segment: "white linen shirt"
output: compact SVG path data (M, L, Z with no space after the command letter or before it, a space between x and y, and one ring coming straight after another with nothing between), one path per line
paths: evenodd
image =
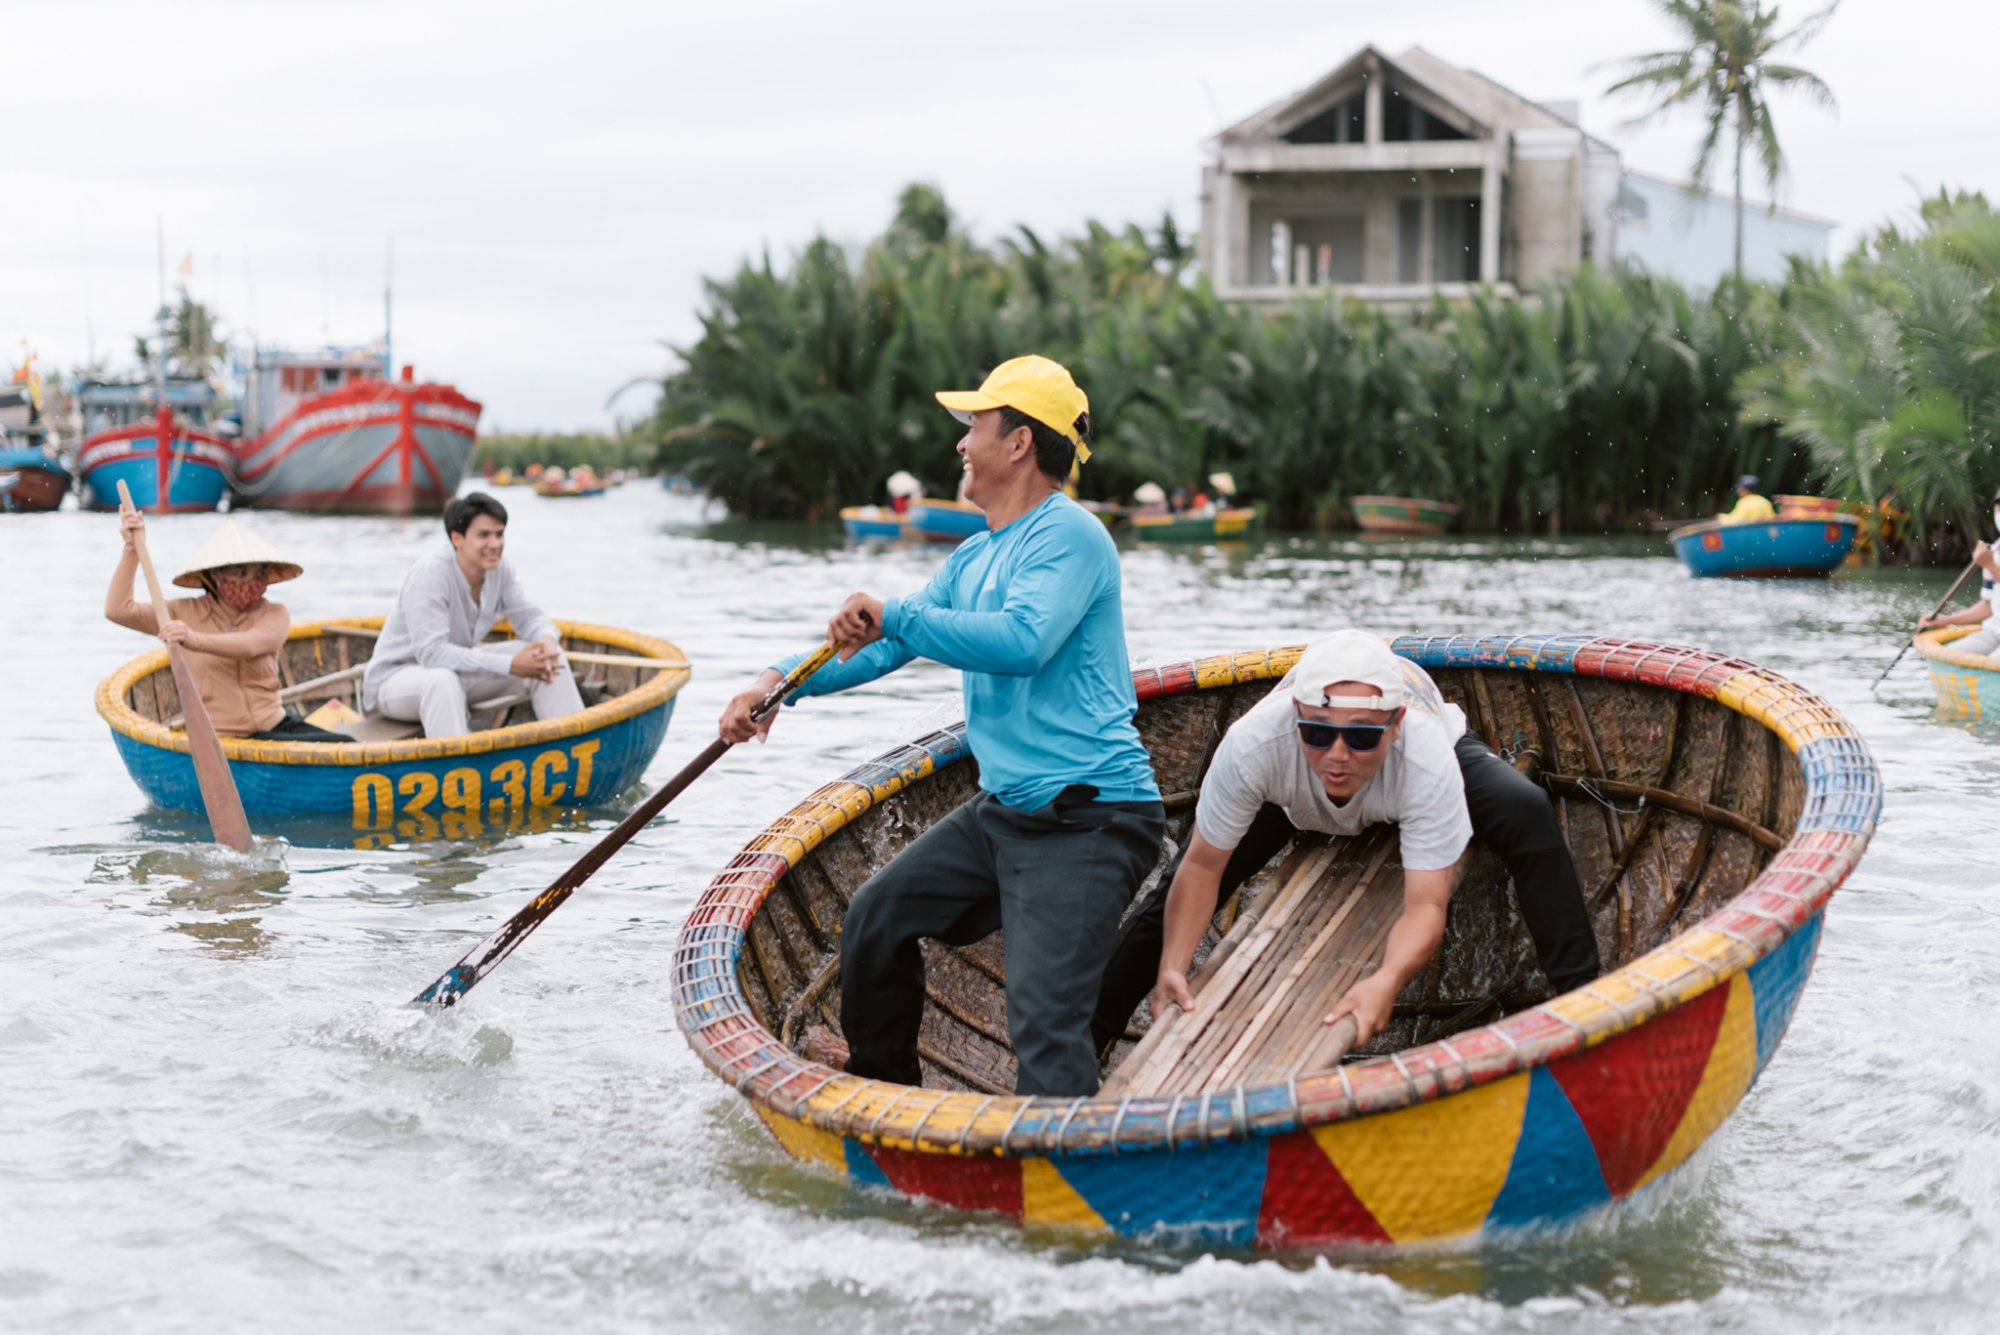
M503 558L497 568L485 574L478 603L473 602L470 585L450 546L420 558L412 567L389 614L363 677L363 708L376 709L382 684L403 667L418 666L486 676L509 676L515 651L482 643L495 624L503 618L511 623L515 640L528 642L559 634L550 619L529 600L510 563Z
M1423 670L1406 660L1401 663L1410 694L1399 737L1378 773L1344 804L1335 805L1302 750L1298 737L1289 676L1236 722L1221 741L1201 786L1196 818L1202 838L1220 851L1236 848L1264 803L1279 805L1297 829L1349 836L1374 823L1396 822L1405 870L1438 870L1454 866L1473 834L1454 746L1466 727L1462 710L1445 702Z

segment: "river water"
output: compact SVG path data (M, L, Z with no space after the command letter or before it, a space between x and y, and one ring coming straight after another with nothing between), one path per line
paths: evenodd
M1868 688L1947 577L1895 571L1757 584L1690 580L1657 540L1474 540L1395 545L1280 537L1228 550L1129 549L1123 564L1134 663L1288 643L1349 623L1385 632L1589 632L1692 642L1763 662L1828 696L1867 736L1888 782L1886 814L1863 865L1833 902L1817 967L1783 1047L1741 1108L1668 1188L1554 1240L1398 1257L1209 1255L1079 1239L855 1194L789 1162L687 1050L671 1020L668 952L693 898L739 845L818 782L956 712L956 673L920 663L871 689L786 712L768 745L737 748L618 856L456 1011L424 1015L401 1004L555 875L637 800L538 832L493 832L469 842L358 849L337 830L300 829L242 861L215 852L200 823L147 810L92 709L93 684L147 645L98 615L118 543L110 516L68 513L0 518L0 567L16 600L0 664L0 1079L0 1328L37 1331L468 1330L1138 1331L1176 1322L1194 1330L1991 1330L2000 1277L2000 1045L1987 1018L2000 1000L2000 875L1990 859L2000 816L2000 729L1942 722L1913 656L1875 696ZM551 613L662 634L688 651L696 670L647 784L660 784L709 740L723 701L767 661L813 644L842 594L914 590L938 553L849 550L826 528L711 523L699 502L640 483L593 501L548 501L511 489L510 554ZM411 559L442 538L437 522L253 514L249 521L308 570L278 592L297 618L384 611ZM161 564L188 557L216 520L192 515L152 521Z

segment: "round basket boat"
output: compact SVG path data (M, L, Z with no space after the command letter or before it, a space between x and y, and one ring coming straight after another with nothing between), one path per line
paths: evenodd
M1914 646L1929 672L1937 692L1940 709L1946 713L1967 718L1983 718L1985 704L1992 704L2000 712L2000 663L1993 658L1956 651L1952 644L1976 632L1976 626L1951 626L1919 632L1914 636Z
M1523 762L1538 757L1583 879L1608 973L1581 990L1549 997L1496 858L1477 850L1453 900L1445 939L1433 966L1404 990L1387 1031L1341 1066L1197 1095L1057 1098L1013 1096L997 937L961 950L926 943L928 1001L919 1040L927 1081L922 1089L849 1076L801 1053L812 1032L838 1023L837 940L847 900L868 874L976 789L961 726L890 752L819 790L753 841L704 891L677 943L672 970L677 1020L698 1057L739 1092L792 1156L916 1199L1117 1234L1274 1246L1417 1242L1562 1223L1634 1193L1683 1162L1735 1107L1776 1049L1811 967L1828 899L1861 857L1881 806L1879 774L1860 737L1822 700L1768 670L1696 649L1581 637L1399 639L1396 651L1426 667L1478 733ZM1169 805L1169 839L1184 838L1201 772L1221 733L1297 660L1291 648L1138 672L1139 723Z
M1669 534L1670 543L1694 576L1787 577L1826 575L1843 564L1856 542L1860 521L1854 514L1835 514L1816 518L1781 518L1732 524L1711 520L1680 527Z
M665 640L617 628L557 621L565 651L625 660L597 664L571 659L587 708L578 714L538 722L524 699L473 714L471 734L437 739L410 736L336 744L223 739L221 744L249 817L350 816L356 832L419 839L477 834L485 821L508 826L539 807L594 805L611 799L637 780L664 740L677 693L691 676L681 651ZM186 733L179 728L181 706L165 649L157 649L123 666L100 683L95 701L135 782L159 807L198 812L203 810ZM330 699L357 700L360 671L372 652L382 617L305 622L292 626L281 660L281 678L299 684L284 693L305 712ZM414 732L369 718L360 728L334 727L334 731ZM492 638L507 639L504 622Z

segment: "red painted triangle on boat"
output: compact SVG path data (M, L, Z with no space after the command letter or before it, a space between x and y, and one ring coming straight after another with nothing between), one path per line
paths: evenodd
M961 1209L999 1212L1018 1219L1023 1213L1022 1161L1010 1158L925 1153L875 1146L866 1150L891 1184L902 1194Z
M1269 1143L1265 1187L1259 1211L1257 1240L1261 1245L1276 1246L1353 1242L1386 1243L1394 1241L1363 1204L1310 1132L1296 1132L1274 1137Z
M1698 1087L1726 1010L1729 988L1725 984L1599 1046L1556 1061L1549 1068L1569 1100L1594 1147L1607 1188L1616 1197L1628 1194L1668 1145Z

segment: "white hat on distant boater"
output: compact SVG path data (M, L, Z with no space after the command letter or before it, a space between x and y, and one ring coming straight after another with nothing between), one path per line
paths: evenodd
M234 517L224 519L221 529L213 534L181 573L171 581L178 587L197 589L204 587L200 576L204 572L230 566L262 564L269 569L268 583L284 582L298 577L304 572L300 565L287 559L269 542L256 534Z
M1225 497L1233 497L1236 493L1237 487L1232 474L1226 471L1220 471L1210 475L1208 479L1210 486Z
M921 496L923 492L923 483L908 471L899 470L887 477L885 485L887 490L892 497L906 497L913 498Z
M1165 492L1156 482L1147 481L1136 488L1132 494L1134 500L1142 504L1155 504L1165 501L1167 497Z

